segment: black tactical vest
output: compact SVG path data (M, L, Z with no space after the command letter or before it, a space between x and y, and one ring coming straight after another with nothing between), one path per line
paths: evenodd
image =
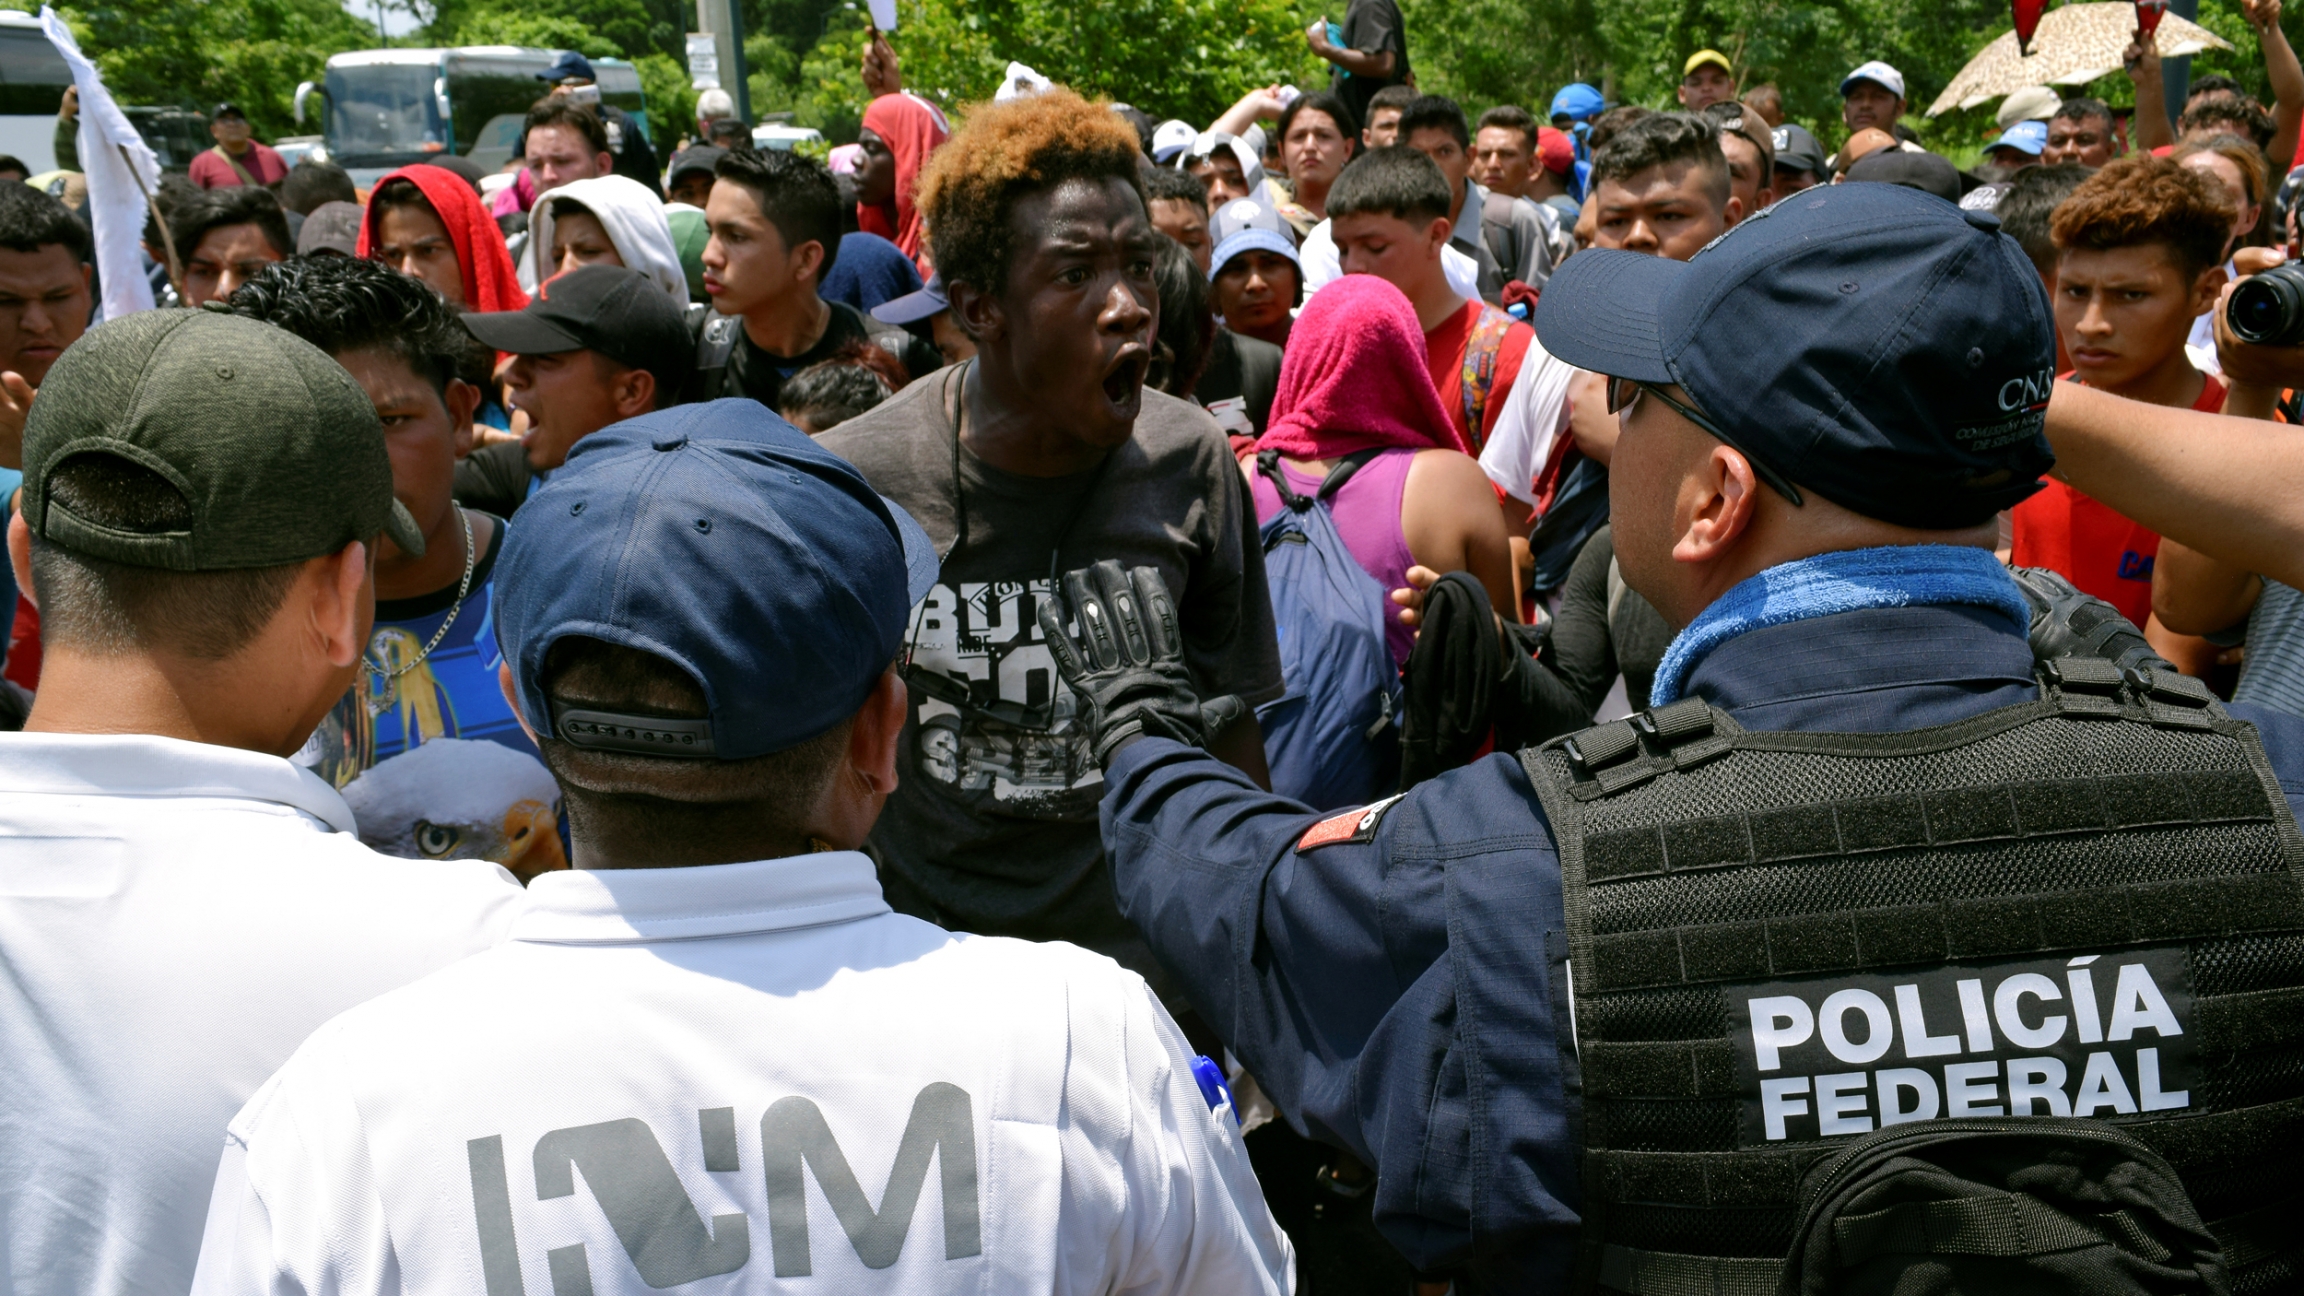
M1560 849L1573 992L1560 1033L1570 1086L1581 1099L1583 1217L1576 1291L1771 1296L1795 1226L1798 1184L1810 1164L1882 1125L1934 1117L2091 1116L2118 1124L2167 1158L2225 1251L2235 1293L2295 1292L2304 1281L2304 845L2253 727L2229 717L2198 682L2166 673L2126 675L2094 658L2044 663L2041 699L1938 728L1887 734L1749 733L1698 699L1684 700L1522 753Z

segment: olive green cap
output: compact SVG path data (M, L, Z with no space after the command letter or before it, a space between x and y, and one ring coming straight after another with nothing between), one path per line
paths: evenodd
M364 389L325 352L273 325L210 311L156 310L137 313L92 329L56 360L33 403L24 433L22 510L33 533L67 550L120 563L182 571L249 569L298 563L385 533L407 554L422 555L424 541L411 515L396 501L383 431ZM192 509L189 531L145 535L98 524L48 500L46 484L56 466L81 453L115 454L150 469L181 489Z

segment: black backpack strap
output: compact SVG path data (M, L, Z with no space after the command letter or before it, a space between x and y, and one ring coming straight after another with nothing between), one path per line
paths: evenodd
M1481 222L1483 242L1499 265L1500 279L1507 282L1520 277L1521 259L1526 250L1521 245L1519 231L1513 223L1517 200L1489 190L1483 205Z
M1256 457L1258 471L1270 481L1283 502L1290 510L1301 513L1310 509L1315 502L1330 499L1357 471L1381 452L1381 448L1370 448L1340 457L1311 497L1300 495L1288 483L1279 465L1279 451L1270 449L1258 450Z
M724 394L727 382L727 371L741 325L741 319L708 311L703 315L698 333L696 392L694 399L700 402L714 400Z

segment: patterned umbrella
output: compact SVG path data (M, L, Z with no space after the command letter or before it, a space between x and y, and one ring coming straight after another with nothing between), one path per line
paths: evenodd
M2124 51L2135 38L2138 12L2132 0L2112 0L2108 2L2072 3L2050 10L2041 18L2029 57L2019 54L2016 32L2009 30L1991 42L1965 66L1927 110L1930 117L1957 108L1968 108L2032 85L2082 85L2121 67ZM2153 38L2163 60L2232 46L2203 28L2172 13L2163 17Z

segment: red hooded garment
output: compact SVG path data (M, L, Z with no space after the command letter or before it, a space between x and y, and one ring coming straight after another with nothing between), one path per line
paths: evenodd
M1326 460L1374 448L1438 448L1470 453L1436 392L1427 365L1425 339L1412 305L1392 283L1370 274L1349 274L1331 281L1306 301L1289 335L1266 432L1255 445L1297 460Z
M932 271L925 255L922 221L915 203L918 178L930 154L948 138L950 131L941 113L931 104L905 92L875 97L864 113L862 127L878 134L895 158L894 194L891 203L873 206L857 204L859 229L890 240L917 265L924 277Z
M408 179L422 192L454 244L464 295L463 310L483 313L523 310L530 300L520 285L502 233L467 181L444 168L420 164L396 170L378 182L377 189L396 179ZM379 210L372 200L366 208L356 252L362 258L374 257L378 239Z

